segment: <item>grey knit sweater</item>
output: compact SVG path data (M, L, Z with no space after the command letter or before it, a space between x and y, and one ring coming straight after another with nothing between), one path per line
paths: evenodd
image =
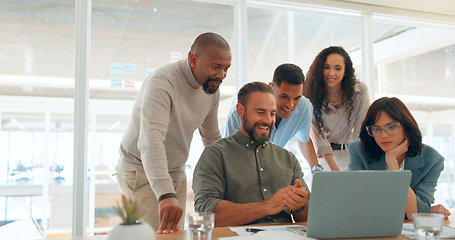
M158 69L145 80L133 108L130 122L120 146L120 158L118 164L118 169L145 172L152 188L157 197L167 193L175 193L172 181L180 182L186 180L185 167L189 152L190 143L194 132L198 127L205 146L221 138L218 127L218 109L220 96L218 92L211 95L206 94L194 77L190 68L188 59L164 66Z

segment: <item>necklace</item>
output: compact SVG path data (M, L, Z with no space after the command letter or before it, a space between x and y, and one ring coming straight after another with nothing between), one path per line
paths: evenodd
M330 104L334 106L336 106L341 103L341 98L339 98L338 101L334 102L331 102L329 99Z
M333 90L328 92L327 97L328 102L333 106L335 107L340 106L340 105L342 102L342 97L343 95L341 89L337 90L339 91L335 91ZM333 102L332 99L335 99L333 98L337 99L336 102Z

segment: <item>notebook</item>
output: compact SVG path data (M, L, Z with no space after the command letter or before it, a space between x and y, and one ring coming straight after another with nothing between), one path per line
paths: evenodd
M312 190L310 198L310 204L307 225L307 236L315 238L343 238L378 237L388 237L400 235L402 228L405 215L405 210L408 191L411 175L410 171L344 171L342 172L316 172L313 176Z

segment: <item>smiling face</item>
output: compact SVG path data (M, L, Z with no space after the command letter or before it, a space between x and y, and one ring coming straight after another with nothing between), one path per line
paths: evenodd
M296 107L297 107L299 103L303 93L303 84L294 85L283 81L279 87L271 84L275 91L276 103L277 113L279 117L284 118L288 118Z
M375 141L381 149L385 152L386 152L394 148L400 144L405 140L405 134L404 130L402 126L399 126L398 133L396 134L391 135L387 134L383 129L380 135L376 137L374 137ZM390 115L383 111L381 111L378 116L379 116L377 120L374 125L382 129L389 125L397 122L396 120L391 117L390 116Z
M202 86L204 91L208 94L212 94L216 92L223 80L227 76L227 71L231 65L231 54L229 50L222 49L212 45L210 45L205 47L205 49L199 53L193 53L189 55L189 59L190 67L197 82Z
M241 103L237 104L237 110L240 117L241 115L242 124L240 130L244 135L257 142L261 144L267 142L270 138L271 132L275 123L276 107L275 97L271 93L265 92L252 92L248 99L248 103L244 107Z
M323 75L325 83L328 88L340 87L341 86L341 82L344 76L345 72L345 59L340 55L336 53L331 53L333 54L328 55L323 68Z

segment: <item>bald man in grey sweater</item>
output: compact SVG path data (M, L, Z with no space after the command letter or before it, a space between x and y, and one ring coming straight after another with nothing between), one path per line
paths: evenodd
M185 164L188 157L190 145L194 131L198 128L205 146L221 138L218 126L218 108L220 96L218 89L231 64L231 54L229 45L226 40L216 33L205 33L198 36L191 47L187 59L170 64L158 69L145 80L133 108L131 120L120 146L120 157L117 168L119 185L127 197L145 201L144 205L149 211L144 215L143 220L148 223L159 233L169 233L183 228L186 199L186 183Z

